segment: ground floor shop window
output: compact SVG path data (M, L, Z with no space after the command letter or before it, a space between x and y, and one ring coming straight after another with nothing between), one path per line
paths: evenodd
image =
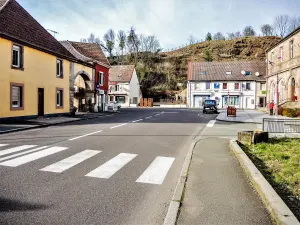
M223 99L223 105L231 105L229 106L235 105L239 105L239 96L224 96Z
M125 96L116 96L116 101L119 103L125 103Z

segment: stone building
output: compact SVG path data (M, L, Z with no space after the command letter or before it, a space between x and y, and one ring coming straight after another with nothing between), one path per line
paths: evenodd
M272 100L280 106L293 108L300 107L300 97L299 99L300 91L300 27L299 27L272 47L267 50L267 101L269 104ZM278 92L276 91L278 86Z

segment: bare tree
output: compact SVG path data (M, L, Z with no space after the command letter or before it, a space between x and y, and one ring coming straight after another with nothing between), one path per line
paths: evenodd
M220 32L219 32L217 33L213 36L214 41L215 40L225 40L225 36Z
M246 26L244 29L243 34L245 37L250 36L255 36L255 32L253 28L251 27L253 26Z
M236 31L238 32L235 32L235 37L238 38L242 37L243 36L240 31Z
M111 57L112 57L112 53L114 49L115 45L115 32L111 29L110 29L104 34L103 38L105 42L106 49L108 52L110 56Z
M101 41L99 37L96 37L94 33L91 33L88 38L81 38L80 40L81 42L90 43L96 43L101 44Z
M193 44L197 41L195 41L195 37L192 35L190 35L188 39L189 44Z
M289 32L292 32L299 27L300 27L300 16L296 17L291 18Z
M135 30L134 27L131 27L127 38L127 45L132 53L133 50L135 53L135 65L136 65L138 57L139 50L140 46L141 43Z
M126 34L123 30L119 30L117 35L118 45L119 49L117 50L120 50L119 55L120 55L122 56L118 58L121 58L121 64L123 64L124 55L124 51L126 46Z
M274 29L273 28L270 24L265 24L261 26L261 31L263 36L272 36L273 34Z
M235 37L235 33L233 32L229 33L227 33L227 39L230 40L234 39Z
M276 16L274 22L274 27L276 34L283 38L283 37L287 35L291 24L291 18L287 15L278 15L280 16Z

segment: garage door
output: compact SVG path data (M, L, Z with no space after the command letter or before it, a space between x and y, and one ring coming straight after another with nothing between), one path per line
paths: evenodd
M205 99L209 99L210 97L211 96L201 95L195 95L194 98L194 107L197 108L202 107L202 104Z

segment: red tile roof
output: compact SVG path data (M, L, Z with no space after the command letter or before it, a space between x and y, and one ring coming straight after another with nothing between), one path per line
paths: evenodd
M130 82L135 68L134 65L122 65L118 66L112 66L109 71L109 81L112 82Z
M74 59L74 57L45 29L19 4L14 0L8 0L8 2L0 0L0 36L8 39L46 52L64 58Z
M263 61L232 61L230 62L189 62L188 69L188 80L195 81L216 81L237 80L235 81L250 80L252 81L257 80L265 80L266 70L266 63ZM252 75L243 75L240 71L248 71L252 73ZM259 76L254 75L258 71ZM226 72L231 72L231 74L226 74Z
M106 67L110 67L110 64L103 52L99 44L95 43L91 43L77 42L68 41L79 53L86 57L91 58L97 61L101 64Z

